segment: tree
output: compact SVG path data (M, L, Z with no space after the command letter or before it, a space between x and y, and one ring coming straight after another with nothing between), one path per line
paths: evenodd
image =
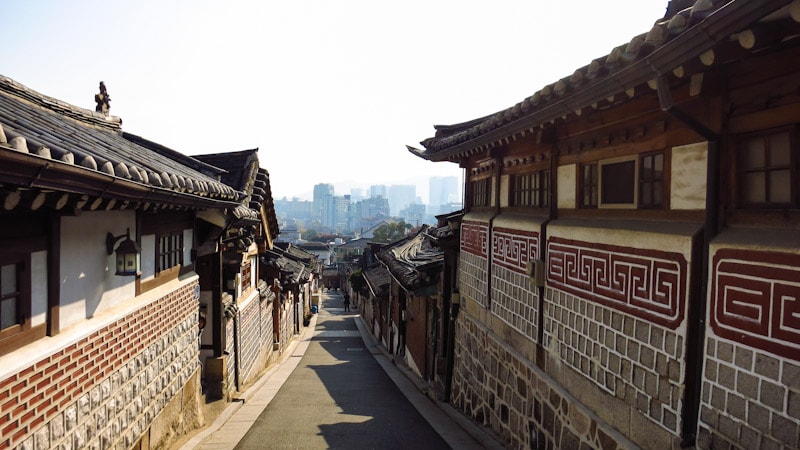
M372 242L387 243L393 242L405 237L408 228L409 228L405 222L401 221L382 225L376 228L373 235Z
M364 294L366 293L367 284L363 276L363 272L359 269L351 273L349 280L351 286L353 291Z

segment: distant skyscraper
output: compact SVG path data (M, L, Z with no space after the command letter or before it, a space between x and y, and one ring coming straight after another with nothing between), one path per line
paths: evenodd
M404 209L415 202L416 194L416 185L393 185L389 187L389 194L388 196L391 214L393 216L399 215L400 210Z
M364 199L364 190L360 188L351 188L350 191L350 196L351 202L355 202L360 201Z
M313 192L312 211L312 218L315 220L319 220L325 223L323 219L325 215L330 213L332 206L332 201L334 194L334 188L333 184L321 183L314 186Z
M457 176L450 176L444 177L436 176L429 179L429 204L430 210L437 214L442 213L441 209L442 205L446 205L452 202L460 202L460 188Z
M388 199L388 191L387 186L383 185L371 185L370 188L370 198L382 197Z

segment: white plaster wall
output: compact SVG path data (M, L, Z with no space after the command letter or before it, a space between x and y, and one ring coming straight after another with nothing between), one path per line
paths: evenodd
M574 209L576 206L576 188L577 164L570 164L572 165L560 166L557 170L557 207L564 209Z
M154 277L155 273L155 235L145 235L141 236L141 256L140 260L141 268L141 279L146 280Z
M602 227L605 223L596 225L589 221L564 219L551 222L547 230L548 238L555 237L639 249L651 249L681 253L687 261L691 261L691 238L699 229L699 224L688 224L684 223L676 224L667 223L655 224L644 224L622 221L615 223L613 227Z
M192 262L191 259L191 251L193 248L193 229L184 229L183 232L183 265L188 265Z
M706 170L708 146L706 142L682 146L672 147L670 205L672 210L690 210L705 209L707 174Z
M47 292L48 282L47 252L45 251L31 253L31 276L32 326L43 324L46 320L47 302L48 290Z
M131 236L135 236L135 211L104 211L102 212L85 212L78 216L64 216L61 220L61 248L59 281L61 286L60 305L60 319L62 327L68 327L135 296L135 277L129 276L125 277L115 275L116 269L115 255L106 255L106 235L109 231L116 236L123 234L130 228Z
M509 205L510 176L511 175L501 175L500 180L500 207L508 207Z

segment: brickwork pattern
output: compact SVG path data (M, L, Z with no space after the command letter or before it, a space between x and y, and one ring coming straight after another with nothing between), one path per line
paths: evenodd
M236 321L231 318L226 318L225 330L226 334L225 349L225 367L227 370L226 380L227 395L231 397L237 388L236 379L237 371L235 353L236 346L235 341L236 335L234 329L236 326Z
M493 313L504 322L532 340L536 340L538 317L537 302L538 296L535 292L531 282L529 276L494 264L492 268L492 302L491 309Z
M468 315L461 314L456 323L455 359L456 363L453 380L452 404L470 419L478 423L489 427L504 440L506 447L520 449L540 448L545 449L603 449L630 448L630 442L618 442L619 436L581 407L576 399L572 398L551 379L508 346L493 338L489 331Z
M199 368L197 337L197 303L193 295L196 283L188 283L177 290L63 348L0 382L0 448L35 449L102 449L118 447L129 448L146 431L155 417Z
M273 331L271 309L271 302L262 300L258 296L239 311L241 324L240 330L241 334L241 369L244 382L248 381L251 377L259 372L261 368L256 366L260 355L266 348L271 352L273 340Z
M796 361L785 358L716 336L709 336L706 341L706 359L704 369L698 439L698 447L704 449L717 448L758 449L800 449L800 364Z
M683 394L682 383L685 369L684 337L671 330L606 306L592 302L558 290L547 288L544 309L544 346L559 360L591 380L599 387L674 434L678 435L681 428L680 412L683 406Z
M284 300L278 310L281 330L280 331L280 344L281 351L287 348L293 337L295 328L294 326L293 307L292 303L288 300Z
M459 284L461 297L463 301L470 299L485 307L487 302L488 270L488 262L487 258L478 256L467 252L461 251L459 259Z

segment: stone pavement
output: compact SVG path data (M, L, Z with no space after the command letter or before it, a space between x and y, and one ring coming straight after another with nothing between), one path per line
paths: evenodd
M243 448L258 443L260 438L249 437L249 445L243 439L269 406L274 397L301 362L314 337L319 341L336 333L336 337L361 337L363 344L392 381L419 413L451 448L465 449L478 448L503 448L493 438L448 405L438 402L424 395L422 391L424 387L416 375L406 368L397 365L368 331L359 315L346 313L340 308L341 298L338 293L325 293L322 299L326 317L329 311L339 316L346 314L349 325L343 328L341 321L335 322L323 319L317 327L320 315L315 315L309 326L305 328L299 338L294 340L282 357L240 396L240 401L230 403L210 425L193 436L181 446L180 450L198 449L202 450ZM279 428L273 435L280 440ZM343 429L347 429L347 423L338 425ZM284 443L284 449L294 444ZM375 430L376 434L386 430ZM310 437L307 445L312 445ZM360 436L365 434L361 428ZM315 351L318 359L320 353Z

